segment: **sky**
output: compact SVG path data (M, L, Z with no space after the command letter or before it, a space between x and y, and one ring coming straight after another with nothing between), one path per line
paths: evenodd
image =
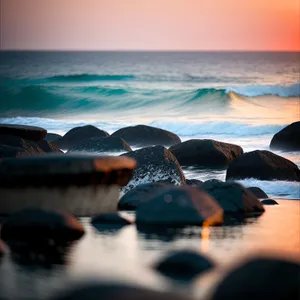
M0 49L47 50L179 50L218 50L250 50L295 51L300 50L300 0L295 0L0 0Z

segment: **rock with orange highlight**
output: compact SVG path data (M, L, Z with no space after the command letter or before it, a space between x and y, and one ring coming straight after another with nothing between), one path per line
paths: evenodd
M189 225L213 225L222 224L223 220L223 210L215 200L208 194L204 191L197 188L188 186L180 187L170 186L162 190L158 193L149 198L139 206L136 212L136 223L139 225L152 225L178 227Z
M222 182L212 181L210 182L205 182L201 185L201 189L205 190L209 194L216 200L223 209L225 214L236 213L243 213L241 214L250 213L260 213L264 212L263 206L256 196L247 189L240 184L235 182Z

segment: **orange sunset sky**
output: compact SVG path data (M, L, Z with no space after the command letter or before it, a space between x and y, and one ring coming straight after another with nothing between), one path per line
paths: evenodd
M0 36L1 49L40 49L63 50L251 50L300 51L300 0L294 0L0 0L1 5Z

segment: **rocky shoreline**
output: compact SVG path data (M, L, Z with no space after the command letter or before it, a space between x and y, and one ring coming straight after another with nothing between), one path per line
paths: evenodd
M169 228L181 228L189 225L206 227L213 226L226 226L253 216L257 218L265 212L264 205L276 205L277 203L256 187L246 188L234 181L249 177L264 180L282 180L300 182L300 170L294 163L269 151L259 150L245 153L240 146L214 140L198 139L182 142L178 136L165 130L143 125L121 129L110 136L107 132L90 125L72 129L63 136L56 136L39 127L4 124L0 124L0 214L4 217L1 222L0 241L0 258L8 252L18 260L41 261L55 262L63 258L68 250L69 246L84 235L84 229L77 217L92 217L92 226L105 227L118 227L134 224L141 231L155 233ZM290 262L280 258L276 259L260 258L252 258L231 273L218 286L212 299L247 299L244 295L251 295L250 299L271 297L277 299L297 299L299 291L296 280L287 283L286 277L296 278L300 271L298 262ZM56 299L94 299L95 290L105 297L116 299L146 299L189 299L182 296L173 294L158 294L153 291L139 290L134 287L118 286L111 287L99 285L86 287ZM156 265L156 269L172 276L190 278L198 275L205 270L212 268L214 264L198 254L189 252L172 255ZM299 122L295 122L275 135L271 143L271 148L292 149L299 152ZM226 181L211 180L204 182L186 178L181 166L192 166L209 169L222 168L226 170ZM257 273L258 267L262 280L270 276L275 268L280 276L267 278L263 294L259 284L251 286L241 284ZM118 213L122 210L134 210L136 215L135 221L124 219ZM126 152L118 156L100 156L104 152ZM278 280L276 292L271 289ZM133 152L132 147L141 147Z

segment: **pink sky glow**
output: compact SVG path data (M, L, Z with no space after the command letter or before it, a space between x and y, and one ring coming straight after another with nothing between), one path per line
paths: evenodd
M0 43L1 49L98 50L253 50L300 51L300 0L294 0L198 0L0 0L1 9L0 22Z

